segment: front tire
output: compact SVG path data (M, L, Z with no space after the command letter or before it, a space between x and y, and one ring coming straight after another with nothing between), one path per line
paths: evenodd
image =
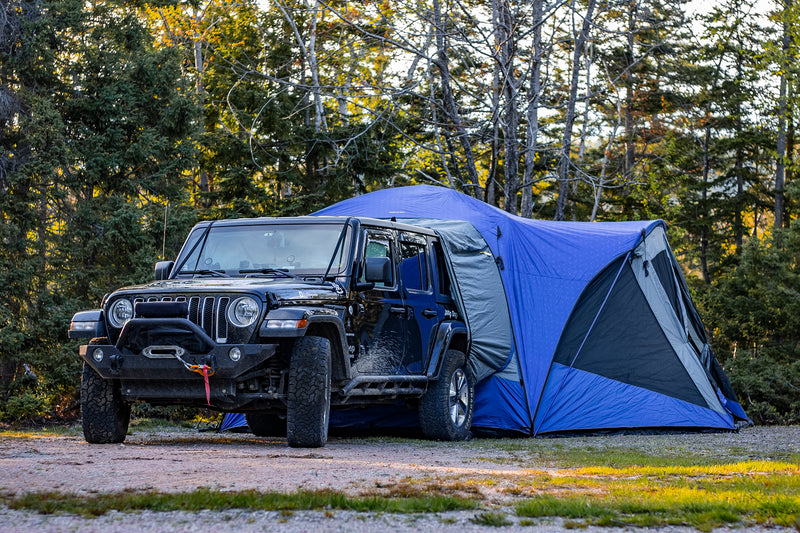
M445 354L438 380L432 384L420 400L419 409L419 418L422 431L426 438L434 440L451 441L461 441L469 438L475 403L475 379L467 364L465 354L455 350L448 350Z
M329 419L331 387L331 344L326 338L309 336L298 338L295 342L289 367L287 399L287 439L289 446L308 448L323 447L327 442Z
M125 440L130 420L130 405L122 400L119 384L113 381L104 379L88 364L84 362L81 386L81 396L82 426L85 439L88 443L99 444L120 443Z

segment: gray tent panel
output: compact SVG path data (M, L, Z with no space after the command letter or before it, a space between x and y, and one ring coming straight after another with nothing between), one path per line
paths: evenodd
M433 229L441 238L442 245L451 274L458 281L452 285L457 306L471 333L469 360L477 380L480 381L493 374L511 381L519 382L519 364L515 351L509 310L503 283L494 257L486 241L470 222L462 221L424 219L403 219L402 222Z
M689 340L690 335L695 338L699 334L679 320L679 316L674 310L669 297L655 269L649 265L659 253L669 249L664 228L658 227L653 230L650 235L637 246L632 255L631 266L642 291L656 317L658 323L710 409L725 415L726 411L722 405L696 352ZM682 316L687 316L684 306Z

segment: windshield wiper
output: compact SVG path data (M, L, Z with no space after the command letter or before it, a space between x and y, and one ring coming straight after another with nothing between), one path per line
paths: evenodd
M239 272L241 274L273 274L289 278L296 278L297 276L285 270L276 268L256 268L252 269L240 269Z
M202 269L198 270L190 271L184 271L178 273L180 274L205 275L210 275L216 277L231 277L223 270Z

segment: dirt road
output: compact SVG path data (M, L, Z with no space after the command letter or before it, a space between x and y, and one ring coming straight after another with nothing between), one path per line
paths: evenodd
M558 439L478 439L464 443L436 443L419 440L383 438L332 438L325 448L312 450L287 448L285 439L265 439L246 434L200 433L192 429L134 430L122 445L88 445L79 434L60 435L0 433L0 491L6 494L52 491L89 494L110 492L155 490L169 492L184 492L203 487L224 490L294 491L300 489L334 489L353 495L395 495L403 486L428 487L451 494L478 497L489 506L508 506L514 492L507 489L520 484L537 472L556 472L548 458L554 450L561 454L573 448L598 450L609 447L679 456L712 454L722 461L788 458L800 454L800 427L780 428L749 428L737 434L714 434L631 436L620 435ZM352 531L355 522L346 513L336 512L345 522L323 521L324 528L316 524L313 513L301 513L289 521L275 513L260 513L271 527L255 527L251 530L288 529L294 524L296 530ZM63 528L32 521L47 519L7 510L0 511L0 531L32 529L59 531ZM453 525L456 532L472 529L468 512L463 518L422 517L418 520L438 520L437 524ZM363 530L383 529L381 517L359 518ZM125 529L134 524L127 517L122 530L148 531L147 522ZM91 521L74 527L84 529L102 525ZM156 520L155 531L166 528L164 521ZM248 524L259 524L252 513L248 514ZM212 524L221 518L217 515L203 523ZM415 521L410 530L419 530L421 524Z

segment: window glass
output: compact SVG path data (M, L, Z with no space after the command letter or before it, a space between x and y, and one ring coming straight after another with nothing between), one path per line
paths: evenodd
M377 233L368 233L364 253L364 258L379 257L387 257L391 259L391 236L387 234ZM360 278L361 283L366 281L365 272L363 267ZM374 284L378 287L392 286L393 283L388 285L382 282L378 282Z
M425 246L417 243L407 242L400 242L401 256L401 263L400 267L402 282L406 289L423 291L428 289L428 279L426 265L426 259Z
M440 242L435 242L434 249L438 279L438 293L445 296L451 296L450 280L445 262L442 248Z
M205 269L219 270L231 275L262 269L273 269L305 274L323 274L331 263L330 273L335 275L346 268L349 245L349 230L340 242L343 226L332 224L243 224L237 225L213 226L197 246L184 246L188 257L184 260L179 260L180 269L178 274L187 273ZM193 234L191 239L196 240Z

